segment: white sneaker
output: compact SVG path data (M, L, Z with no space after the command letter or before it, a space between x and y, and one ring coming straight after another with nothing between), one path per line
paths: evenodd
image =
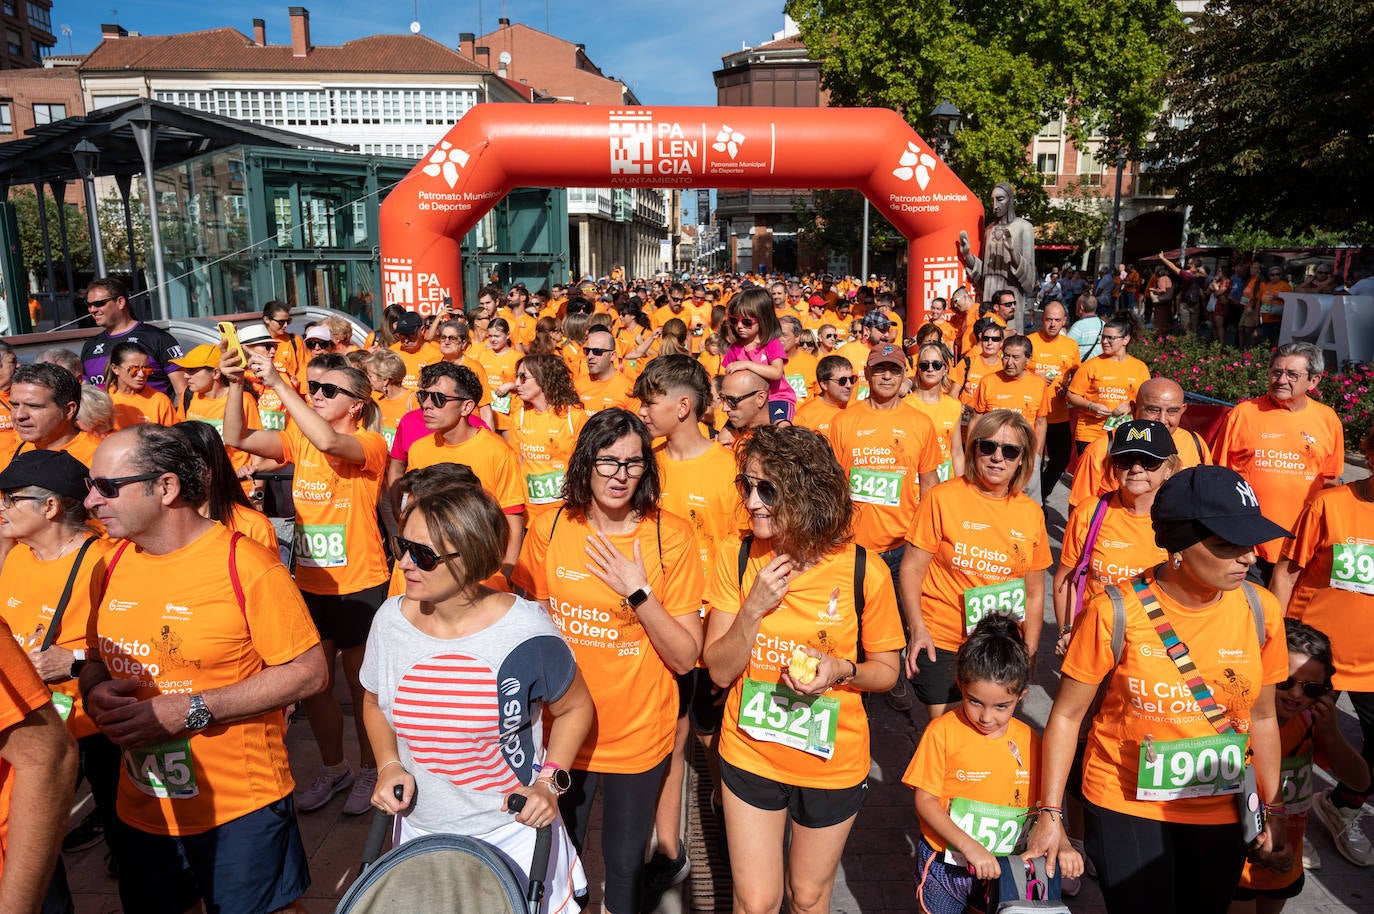
M371 807L371 797L375 791L377 778L377 772L376 768L361 767L357 774L343 808L344 815L360 815L368 811Z
M1359 824L1364 812L1363 807L1356 809L1337 808L1330 800L1329 791L1317 795L1314 799L1313 809L1330 834L1339 852L1348 860L1358 866L1367 867L1374 863L1374 848Z
M356 773L349 767L339 774L333 775L321 767L311 785L298 796L296 805L300 811L309 812L324 806L334 795L352 786Z

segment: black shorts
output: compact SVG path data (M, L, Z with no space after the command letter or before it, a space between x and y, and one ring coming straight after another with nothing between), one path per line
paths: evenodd
M785 784L747 772L720 759L721 781L729 791L748 805L758 809L773 811L787 809L792 821L804 827L817 829L836 825L854 816L863 804L868 788L867 778L854 787L839 789L811 788Z
M692 727L698 734L713 735L718 733L723 718L724 700L729 690L720 689L712 682L708 669L696 668L687 673L676 676L679 700L678 719L688 716Z
M1301 894L1305 884L1305 872L1300 872L1298 878L1287 886L1273 889L1266 889L1250 888L1242 885L1237 887L1233 897L1234 901L1249 901L1259 898L1265 898L1275 900L1284 900L1294 898Z
M955 673L957 652L935 647L936 661L932 663L924 651L917 659L918 673L912 680L915 696L922 703L928 705L951 704L961 702L962 696L957 684Z
M366 643L373 617L380 606L387 598L389 581L352 594L318 594L302 591L302 595L322 641L331 641L336 648L343 650L362 646Z

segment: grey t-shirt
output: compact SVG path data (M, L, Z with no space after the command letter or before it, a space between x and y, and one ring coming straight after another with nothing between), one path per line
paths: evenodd
M510 822L510 815L501 811L504 797L517 787L533 783L542 749L541 705L559 699L571 685L577 669L574 658L542 604L517 598L503 618L482 631L461 639L438 639L420 632L401 614L401 596L386 601L374 617L360 674L362 686L377 696L379 706L397 736L400 761L416 779L417 801L409 815L412 826L424 832L479 835Z

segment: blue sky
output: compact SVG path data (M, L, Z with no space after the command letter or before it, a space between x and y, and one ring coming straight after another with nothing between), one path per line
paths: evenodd
M54 53L76 53L89 52L100 40L100 24L115 21L128 30L153 35L229 26L251 36L253 17L265 19L269 43L289 43L288 5L302 5L311 11L311 42L330 46L367 35L405 32L417 14L424 34L449 46L456 47L460 33L494 31L501 15L586 46L590 58L606 73L629 84L644 104L714 105L716 98L711 72L719 68L723 54L767 41L783 26L782 0L697 0L680 6L659 0L628 2L624 0L417 0L291 0L277 4L252 0L226 0L205 4L173 0L53 0L52 21L58 40ZM70 37L62 33L61 25L71 27Z

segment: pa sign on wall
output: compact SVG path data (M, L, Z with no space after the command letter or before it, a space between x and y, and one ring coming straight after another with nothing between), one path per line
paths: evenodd
M1374 296L1356 296L1303 293L1282 293L1281 297L1284 303L1280 332L1280 343L1300 341L1313 343L1329 355L1335 355L1335 364L1327 363L1330 369L1346 362L1364 362L1374 359Z

